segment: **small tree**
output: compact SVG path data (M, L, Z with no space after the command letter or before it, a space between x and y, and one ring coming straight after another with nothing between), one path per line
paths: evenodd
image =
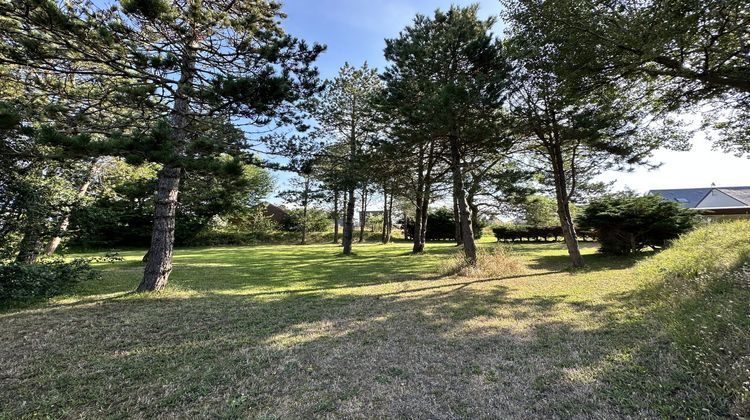
M284 191L278 195L288 202L301 205L302 216L299 225L299 230L301 234L301 244L306 245L307 234L308 210L310 205L324 198L324 194L319 188L318 182L313 177L313 171L314 169L312 161L306 161L301 166L298 171L299 178L292 181L292 189Z
M559 218L557 214L557 205L555 199L544 195L533 195L525 198L518 206L520 212L520 216L524 224L534 227L559 226ZM572 203L570 204L571 216L575 219L578 213L578 207Z
M355 195L356 190L362 187L368 177L364 166L366 153L379 130L377 113L371 103L381 89L381 83L376 70L365 64L361 68L356 68L346 63L340 70L336 78L330 81L323 95L317 111L317 118L326 134L333 139L333 144L326 149L322 158L327 161L337 161L337 164L327 165L336 169L339 179L336 184L345 192L345 210L343 240L343 253L347 255L351 254L354 235Z
M658 196L644 196L640 197L626 194L605 196L591 202L583 211L577 222L581 228L595 230L598 234L601 245L600 251L607 254L626 255L638 252L647 247L655 249L666 246L672 240L691 229L695 222L695 213L680 207L677 203L665 200Z

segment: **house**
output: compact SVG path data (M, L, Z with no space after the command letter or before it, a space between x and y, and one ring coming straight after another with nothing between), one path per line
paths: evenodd
M264 210L264 215L272 220L278 224L283 224L288 216L288 212L284 208L280 207L274 205L269 203L266 206Z
M677 202L684 208L693 209L704 215L711 217L732 218L750 218L750 186L734 187L712 187L706 188L678 189L653 190L648 193L650 195L659 195L668 200Z

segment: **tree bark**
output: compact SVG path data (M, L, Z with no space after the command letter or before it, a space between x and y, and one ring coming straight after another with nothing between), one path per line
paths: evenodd
M429 213L429 205L431 190L430 186L426 185L425 193L423 197L421 208L422 209L421 216L421 228L419 233L421 248L424 249L426 245L426 235L428 223Z
M413 248L412 252L416 254L424 251L424 242L422 242L421 232L422 230L422 223L423 219L422 216L421 199L420 203L416 205L413 233L412 231Z
M453 203L453 208L455 228L455 239L458 247L459 246L463 245L463 240L460 219L460 214L457 200L456 200L454 196Z
M393 221L392 217L393 211L393 194L391 194L388 206L387 218L385 218L387 225L386 235L387 239L386 243L390 243L392 239L392 233Z
M307 227L307 219L309 198L310 180L309 176L305 176L304 186L303 205L303 216L301 238L301 245L306 245Z
M422 232L423 212L427 210L422 208L424 202L425 188L426 183L425 178L424 151L423 147L420 146L417 165L417 182L415 192L415 210L414 229L412 233L413 247L412 253L420 253L424 251L425 242L423 241Z
M463 172L461 164L461 155L458 143L458 139L455 137L450 138L451 160L451 167L453 182L453 187L454 197L458 205L460 224L463 241L465 259L469 265L476 265L476 247L473 235L473 230L471 224L471 213L466 198L466 193L464 185Z
M366 187L364 187L361 194L362 198L361 207L360 226L358 242L361 243L364 241L364 232L366 224L366 214L367 208L368 192Z
M470 223L475 236L476 232L473 230L479 226L479 208L474 202L474 198L471 194L467 194L467 202L469 209L471 212L471 218Z
M31 264L35 263L40 254L41 240L41 233L38 224L33 221L29 221L19 246L19 251L15 260L17 263L26 264Z
M172 259L174 243L175 219L181 173L181 169L169 166L165 166L159 173L155 205L154 225L152 235L151 245L149 250L143 279L137 289L138 292L163 290L166 286L172 269Z
M339 222L339 210L338 206L339 202L339 190L334 191L334 203L333 220L334 224L333 243L336 244L338 243L339 229L338 220Z
M148 260L145 266L143 278L136 292L159 291L165 288L172 270L172 260L174 244L175 220L181 173L181 168L166 163L159 173L157 191L155 199L154 224L151 243L148 253ZM190 91L196 73L195 60L197 49L195 29L190 26L184 47L185 47L180 66L180 77L171 114L171 136L178 154L184 153L188 136L190 106Z
M386 189L384 186L383 191L384 202L383 209L383 218L382 231L381 240L383 244L387 244L389 240L387 236L387 232L388 228L387 229L388 217L388 194Z
M557 211L568 253L574 268L580 268L584 266L584 262L580 251L574 224L572 218L569 205L570 199L567 188L562 152L560 148L552 145L550 152L553 169L553 176L555 184L557 207Z
M343 255L350 255L352 250L354 224L355 202L355 190L351 187L347 192L346 214L345 219L342 242L343 242Z
M45 252L46 255L50 256L54 254L61 243L62 237L67 231L69 227L72 208L63 215L57 227L55 234L46 247ZM84 198L97 171L97 163L93 162L86 178L76 194L76 202L71 206L76 206Z

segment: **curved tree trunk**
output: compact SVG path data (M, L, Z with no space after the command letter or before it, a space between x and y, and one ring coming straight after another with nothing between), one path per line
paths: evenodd
M347 192L346 212L344 225L342 243L343 241L343 255L350 255L352 250L354 224L355 202L355 192L353 188L350 188Z
M468 264L472 265L476 264L476 247L473 235L473 230L471 224L471 212L468 205L466 197L466 191L464 186L463 173L461 165L461 156L458 144L458 140L455 137L451 139L451 166L453 182L453 193L458 206L461 231L463 242L465 258Z
M176 220L175 220L181 174L181 168L167 164L159 171L157 191L155 199L154 222L150 247L142 281L137 288L137 292L158 291L165 289L172 270L172 261ZM184 152L189 133L190 117L190 99L189 92L196 73L195 62L197 51L196 36L194 32L194 28L190 28L186 40L184 53L180 66L180 77L171 115L171 138L178 153Z
M72 209L69 209L62 217L58 225L54 236L48 244L45 250L45 254L49 256L54 254L61 243L62 237L67 231L69 227ZM80 187L76 195L76 202L73 206L77 205L86 195L96 173L98 167L96 162L93 162L84 182Z
M142 281L137 289L138 292L153 291L159 291L165 288L172 269L172 259L174 243L175 220L181 172L180 168L165 166L159 173L155 205L154 225L150 247Z
M584 262L580 251L574 224L569 208L570 197L568 190L565 173L563 156L560 148L553 145L550 149L550 153L553 169L553 175L555 184L557 207L557 211L566 245L570 259L574 268L580 268L584 266Z

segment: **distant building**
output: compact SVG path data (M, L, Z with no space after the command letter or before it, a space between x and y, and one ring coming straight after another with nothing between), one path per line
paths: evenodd
M718 187L683 189L675 189L653 190L649 192L649 195L659 195L668 200L679 203L683 208L694 209L704 215L713 217L717 216L733 218L746 218L750 217L750 186L744 186L742 187Z
M272 204L268 204L264 210L264 214L272 220L278 224L284 223L288 215L288 213L284 208L276 206Z

